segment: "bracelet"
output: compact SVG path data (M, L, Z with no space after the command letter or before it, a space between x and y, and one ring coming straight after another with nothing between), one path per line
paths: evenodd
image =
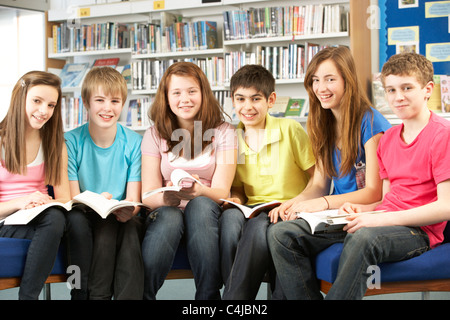
M326 201L327 205L327 210L330 208L329 203L325 196L322 196L322 198Z

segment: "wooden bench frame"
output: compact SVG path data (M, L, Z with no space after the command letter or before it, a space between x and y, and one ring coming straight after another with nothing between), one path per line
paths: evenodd
M439 279L435 280L415 281L381 282L381 289L367 289L365 296L370 296L384 294L402 293L413 292L422 292L422 298L426 299L429 298L429 292L450 292L450 279ZM332 284L321 279L320 284L321 291L326 294L331 289Z

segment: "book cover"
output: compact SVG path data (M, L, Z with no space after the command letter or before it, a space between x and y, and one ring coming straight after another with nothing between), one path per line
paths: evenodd
M100 67L107 66L109 67L116 68L119 62L120 58L107 58L103 59L96 59L93 64L93 67Z
M171 178L172 186L167 186L159 188L143 193L142 200L157 193L168 191L175 191L175 192L179 191L183 188L187 188L191 187L193 183L197 183L202 184L202 182L194 177L183 169L174 169L171 174Z
M217 27L217 23L213 21L205 21L205 24L206 46L207 49L211 49L218 48L218 44Z
M271 107L268 111L271 116L280 117L286 116L285 115L285 114L288 104L290 100L290 97L286 96L280 96L278 97L277 97L275 102L272 108Z
M435 85L432 93L430 99L429 99L427 104L429 109L433 111L434 112L441 112L443 107L442 108L441 89L441 83L440 85L441 79L440 81L441 77L440 75L434 75L433 77Z
M219 199L227 203L235 206L240 209L246 218L250 219L256 217L260 213L264 211L264 212L268 212L274 208L280 206L282 202L278 201L273 201L266 203L261 204L251 207L244 205L225 199Z
M440 78L440 88L442 108L442 112L450 112L450 76L446 75L441 75Z
M86 63L66 63L61 71L60 76L62 83L62 88L76 87L80 86L83 79L90 65L87 61Z
M302 109L305 103L305 99L301 98L291 98L287 106L285 114L285 117L291 116L296 117L300 117L301 115Z

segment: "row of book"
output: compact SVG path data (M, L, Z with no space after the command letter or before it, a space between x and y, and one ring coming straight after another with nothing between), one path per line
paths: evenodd
M147 128L150 124L148 116L148 111L150 108L152 100L149 96L144 98L130 99L127 109L127 113L126 126L133 127L143 127Z
M136 60L131 63L132 90L154 90L158 88L162 76L168 67L175 62L184 61L195 63L202 69L209 81L211 86L221 86L225 84L223 75L224 75L224 57L209 57L205 58L196 58L174 59L164 60L142 59Z
M63 125L64 131L69 131L87 122L88 120L88 114L86 109L83 105L81 97L69 97L63 96L61 102ZM153 101L153 97L139 97L141 98L130 99L128 105L125 106L127 109L125 122L123 124L128 127L137 128L148 128L151 123L148 116L148 111L150 108ZM230 95L229 90L221 90L213 92L222 107L225 103L226 99L229 99Z
M129 48L131 44L130 39L130 32L128 24L110 22L104 23L96 23L88 25L79 25L81 26L71 25L66 21L59 24L54 24L52 28L53 48L53 53L60 53L75 52Z
M328 5L324 5L320 4L316 5L312 5L257 8L251 8L247 10L232 10L223 12L224 26L224 40L232 40L271 37L305 35L314 34L342 32L348 30L347 19L348 14L345 10L344 6L336 4Z
M87 110L83 105L81 97L69 97L63 96L61 100L61 112L63 121L63 125L64 131L68 131L77 127L87 122L88 118Z
M259 64L271 71L275 79L303 79L307 66L314 55L319 51L328 46L308 43L302 44L292 43L287 46L256 46L255 52L244 52L238 51L230 52L226 52L223 57L190 58L180 59L159 60L147 59L140 59L133 61L131 66L132 72L132 86L133 90L152 90L157 89L161 78L166 69L173 63L177 61L189 61L195 63L203 70L212 86L223 86L228 85L232 76L238 69L247 64Z
M148 114L149 109L150 109L153 102L153 97L140 97L142 98L130 99L128 106L126 106L127 110L127 117L125 123L126 126L136 128L148 128L151 124ZM230 96L229 90L220 90L214 92L215 97L219 102L221 106L223 106L226 98Z
M217 22L213 21L197 21L195 22L176 22L168 26L164 26L156 23L143 24L135 23L131 30L131 35L132 41L131 45L133 53L138 54L144 54L170 52L184 51L201 50L217 48L218 44Z

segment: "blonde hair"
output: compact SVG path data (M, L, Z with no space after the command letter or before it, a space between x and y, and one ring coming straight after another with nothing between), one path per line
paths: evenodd
M2 160L2 165L10 172L14 174L26 174L27 169L26 142L25 135L27 119L26 114L26 100L29 89L35 86L40 85L50 86L56 89L58 93L58 99L51 118L48 120L40 130L40 134L44 153L45 183L52 185L58 185L61 178L61 171L62 161L61 156L64 142L63 129L63 125L61 117L61 82L60 78L53 74L40 71L31 71L22 76L17 82L13 89L9 109L6 116L0 124L0 136L3 150L5 151L5 156Z
M125 79L118 71L111 67L93 67L87 74L83 82L81 92L83 103L88 109L91 96L101 86L104 92L104 93L109 95L120 94L122 99L122 103L125 103L127 96L127 84Z
M308 66L305 77L305 86L308 93L310 105L309 115L307 121L307 129L312 145L314 155L318 161L324 174L329 177L337 176L337 172L333 164L333 156L336 146L336 131L337 126L336 119L330 110L322 108L321 104L314 92L313 87L313 77L320 64L327 60L331 60L337 68L345 83L344 93L340 103L341 122L340 125L341 135L340 146L341 164L340 171L342 176L350 173L355 163L361 147L361 125L363 117L367 111L371 112L370 103L358 79L354 60L348 47L330 47L322 50L315 55Z

